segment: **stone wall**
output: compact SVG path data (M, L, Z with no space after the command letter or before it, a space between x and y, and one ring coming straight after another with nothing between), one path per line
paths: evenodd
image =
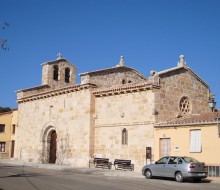
M92 100L90 89L85 89L83 90L74 92L32 101L20 103L19 106L19 122L16 134L16 139L18 139L18 143L16 143L16 147L15 158L38 163L47 163L49 155L48 136L50 131L55 130L57 133L57 159L55 163L79 166L87 166L89 157L90 139L93 139L90 132L92 111L90 105Z
M154 95L151 90L149 90L138 92L96 98L95 111L95 140L94 157L103 157L110 158L111 162L115 159L130 159L135 165L135 170L139 171L143 166L146 162L146 146L154 147L153 126L154 119L154 115L152 115L152 111L154 99ZM122 142L122 131L125 127L128 132L128 144L123 146Z
M158 113L157 117L157 121L165 121L176 117L183 116L180 109L180 101L182 97L189 97L190 109L189 114L201 113L202 112L210 111L208 104L209 91L209 87L187 70L184 68L168 72L159 76L160 78L160 84L161 88L155 91L156 100L155 103L155 109Z
M147 79L141 75L136 71L130 68L126 67L119 67L115 68L107 69L103 71L92 72L87 74L81 74L81 84L89 83L96 84L99 88L103 87L107 87L118 86L124 84L142 83L147 81Z

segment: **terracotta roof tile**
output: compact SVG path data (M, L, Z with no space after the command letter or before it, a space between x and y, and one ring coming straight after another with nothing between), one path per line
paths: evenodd
M166 126L170 126L187 125L203 124L212 123L216 123L217 121L217 117L219 121L220 116L220 112L219 110L216 112L206 112L199 114L193 114L185 116L179 118L175 118L164 122L159 123L155 123L154 125L155 127Z

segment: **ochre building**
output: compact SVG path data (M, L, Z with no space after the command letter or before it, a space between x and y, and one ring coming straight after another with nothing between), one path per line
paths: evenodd
M12 111L0 113L0 159L11 158L15 157L14 156L15 139L15 135L17 126L18 110L17 109L13 109Z
M206 112L199 114L193 114L169 120L169 121L159 123L155 123L154 128L155 126L155 159L157 160L161 157L169 155L182 156L186 155L194 158L205 163L208 167L209 176L214 177L220 177L220 119L220 113L218 110L214 112Z
M130 159L135 166L135 170L140 170L146 162L153 162L155 159L155 153L158 146L155 146L154 136L154 124L190 114L195 114L210 111L208 104L210 93L209 87L193 70L186 66L184 56L180 56L177 66L160 72L150 71L150 77L144 76L139 72L133 68L125 66L123 57L121 57L119 64L114 67L80 74L81 80L81 84L76 84L76 67L66 60L59 56L57 60L47 62L42 64L42 85L17 91L17 98L19 115L18 120L19 123L16 135L16 148L15 155L16 159L38 163L52 163L70 165L78 167L87 167L90 159L93 157L109 158L111 162L115 159ZM146 147L151 147L152 156L147 160L146 158Z

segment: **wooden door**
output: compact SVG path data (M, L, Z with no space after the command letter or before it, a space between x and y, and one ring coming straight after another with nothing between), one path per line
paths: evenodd
M11 158L15 157L14 156L14 152L15 142L14 139L11 143Z
M160 157L169 156L170 156L171 148L170 142L170 138L164 138L160 139Z
M50 150L49 161L49 163L55 163L56 161L56 156L57 142L56 143L57 136L56 131L53 131L51 134Z

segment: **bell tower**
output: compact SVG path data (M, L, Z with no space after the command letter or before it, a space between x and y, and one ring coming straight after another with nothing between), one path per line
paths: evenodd
M42 85L48 85L52 88L57 88L69 85L75 85L76 83L76 74L77 68L72 64L62 57L60 53L59 52L57 60L52 61L43 63L42 66Z

